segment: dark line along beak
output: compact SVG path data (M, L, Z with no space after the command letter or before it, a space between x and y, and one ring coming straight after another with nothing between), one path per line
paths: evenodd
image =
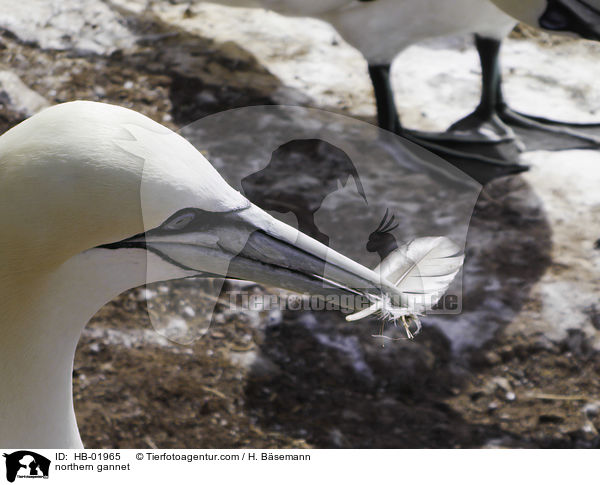
M600 11L587 3L583 0L548 0L548 4L546 9L539 20L539 25L546 30L577 33L582 38L592 40L600 40Z
M121 247L142 247L158 255L163 259L186 270L198 273L248 280L293 291L322 297L335 302L343 309L360 310L372 304L371 296L376 298L384 294L400 301L400 294L390 282L381 279L380 275L372 271L274 218L254 205L245 209L226 213L212 213L209 222L171 234L159 228L106 247L110 249Z

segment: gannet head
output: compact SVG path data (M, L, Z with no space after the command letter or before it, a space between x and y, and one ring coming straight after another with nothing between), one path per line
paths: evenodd
M17 264L19 273L34 266L38 270L61 263L75 254L99 245L116 241L144 230L144 225L157 226L182 207L192 207L220 213L248 206L248 202L221 178L203 156L182 138L164 127L133 111L107 104L79 101L52 107L23 122L0 137L0 219L3 229L0 239L0 254L4 265ZM142 189L145 197L142 209L141 194Z
M572 34L590 40L600 40L600 0L492 0L497 6L516 19L537 28L568 34Z
M357 287L394 292L394 288L380 281L376 274L268 215L227 184L202 154L183 138L157 123L131 110L106 104L78 101L49 108L11 129L0 138L0 278L16 279L53 272L77 255L94 253L107 263L125 251L133 257L145 258L148 254L164 263L146 280L128 282L129 287L148 282L194 275L219 275L251 280L302 292L323 292L323 266L327 260L327 283L338 291L356 294Z

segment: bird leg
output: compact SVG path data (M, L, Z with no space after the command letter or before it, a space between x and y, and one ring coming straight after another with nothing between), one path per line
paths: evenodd
M574 128L600 128L600 123L564 123L541 117L530 116L511 109L506 102L503 95L501 73L499 57L501 41L497 39L483 37L476 34L475 43L481 60L482 72L482 96L480 104L472 114L452 126L450 130L466 128L469 123L481 118L481 128L488 126L498 126L500 130L504 129L507 134L513 132L508 125L566 136L584 142L588 145L600 146L600 137L578 131Z
M381 65L373 65L369 64L369 71L375 94L377 110L378 123L379 127L397 134L402 135L403 129L399 117L394 99L393 90L390 79L390 70L391 66L389 64Z
M390 77L390 65L369 65L369 72L373 85L376 99L378 123L380 127L397 134L437 154L467 173L482 184L496 177L524 171L528 168L513 162L518 154L518 150L511 147L503 147L496 149L486 150L484 146L465 143L464 137L458 140L451 134L431 133L409 130L402 127L395 102ZM443 145L444 141L449 143Z
M481 143L497 143L505 141L514 140L521 151L526 147L516 136L511 126L517 127L560 135L582 142L583 147L600 147L600 136L576 130L578 129L600 129L600 123L565 123L541 117L530 116L511 109L507 104L503 96L500 57L501 40L475 35L475 44L479 55L482 74L482 86L480 102L473 112L450 126L446 133L434 133L430 134L418 132L418 137L433 141L455 141Z
M473 112L449 127L448 133L460 137L465 140L494 143L515 139L515 135L512 129L504 123L497 113L497 104L501 96L501 71L499 57L501 40L475 35L475 44L479 55L482 74L482 85L480 102Z

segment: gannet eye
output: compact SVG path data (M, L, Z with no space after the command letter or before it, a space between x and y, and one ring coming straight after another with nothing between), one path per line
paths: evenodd
M188 226L195 217L195 214L192 212L187 212L182 214L177 215L170 220L165 223L162 228L166 230L181 230Z

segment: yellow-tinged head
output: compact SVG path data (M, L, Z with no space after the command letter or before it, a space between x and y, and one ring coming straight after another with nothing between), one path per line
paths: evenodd
M86 249L120 240L143 231L145 227L155 227L181 207L201 207L216 211L227 211L248 205L246 199L226 184L202 155L184 139L161 125L134 111L112 105L82 101L77 101L48 108L0 136L0 261L2 265L0 272L36 270L58 264ZM142 217L142 194L146 195Z

